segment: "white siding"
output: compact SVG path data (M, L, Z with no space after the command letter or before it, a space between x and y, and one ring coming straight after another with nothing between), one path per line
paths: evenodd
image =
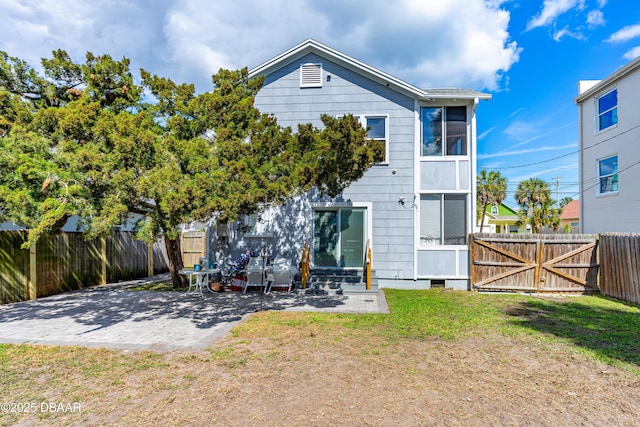
M601 87L591 96L579 103L580 154L581 208L581 233L626 232L640 232L640 218L637 213L640 206L640 121L640 107L637 100L640 95L640 69L636 68L634 72ZM596 132L596 98L615 88L618 92L618 124L600 132ZM618 155L619 189L617 193L598 195L597 159Z

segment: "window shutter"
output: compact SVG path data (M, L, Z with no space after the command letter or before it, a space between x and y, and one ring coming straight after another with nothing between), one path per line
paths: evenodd
M300 87L322 87L322 64L307 63L300 66Z

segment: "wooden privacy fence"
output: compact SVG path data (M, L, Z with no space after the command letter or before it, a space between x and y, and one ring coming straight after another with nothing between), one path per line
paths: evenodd
M534 234L471 234L470 239L470 273L471 289L479 290L529 292L539 292L586 293L598 290L598 262L597 257L598 235Z
M600 284L600 292L605 295L636 304L640 304L640 234L606 233L600 236L600 257L601 261Z
M0 303L9 303L46 296L84 287L123 280L150 276L168 271L168 261L164 243L160 241L152 245L133 239L130 232L115 232L109 237L87 240L79 233L62 233L44 236L30 249L19 248L26 239L26 231L0 231Z
M183 265L190 268L200 263L200 258L206 256L206 232L202 231L187 231L189 232L184 232L180 235Z

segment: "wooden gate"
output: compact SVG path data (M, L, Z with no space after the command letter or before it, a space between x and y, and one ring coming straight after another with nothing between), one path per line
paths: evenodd
M473 234L470 238L470 268L471 288L475 290L495 291L579 293L586 293L598 290L597 235L531 234Z
M206 256L206 232L202 231L191 231L182 233L181 238L181 243L183 264L185 268L193 268L194 265L200 263L200 258Z

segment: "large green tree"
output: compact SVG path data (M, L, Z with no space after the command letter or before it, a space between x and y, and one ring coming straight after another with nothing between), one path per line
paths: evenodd
M517 225L530 224L532 233L538 233L545 227L549 227L557 230L560 223L560 209L554 208L554 201L547 183L537 178L530 178L530 179L520 182L516 191L515 196L517 202L521 207L518 211L519 220Z
M74 63L64 51L55 51L52 58L43 60L44 77L38 74L23 61L0 52L0 200L1 216L29 227L28 247L44 233L57 231L71 215L78 215L83 232L89 237L106 234L127 219L131 213L144 214L139 230L139 237L149 240L164 236L174 283L179 285L184 279L176 273L183 267L177 227L182 223L213 218L224 222L234 220L241 214L254 212L265 202L280 203L315 186L330 196L336 196L382 156L382 144L366 140L366 132L350 114L340 119L323 116L323 129L301 124L295 133L289 128L282 128L272 116L262 114L254 107L254 98L262 84L262 79L249 79L247 70L221 70L212 77L213 90L197 95L193 85L176 83L141 70L141 84L135 83L126 58L116 61L107 55L98 56L88 53L83 64Z
M480 221L480 232L482 232L486 213L487 206L492 205L498 206L503 202L506 197L507 182L505 178L501 176L500 172L496 171L489 172L483 169L477 176L477 200L476 205L478 210L477 215Z

